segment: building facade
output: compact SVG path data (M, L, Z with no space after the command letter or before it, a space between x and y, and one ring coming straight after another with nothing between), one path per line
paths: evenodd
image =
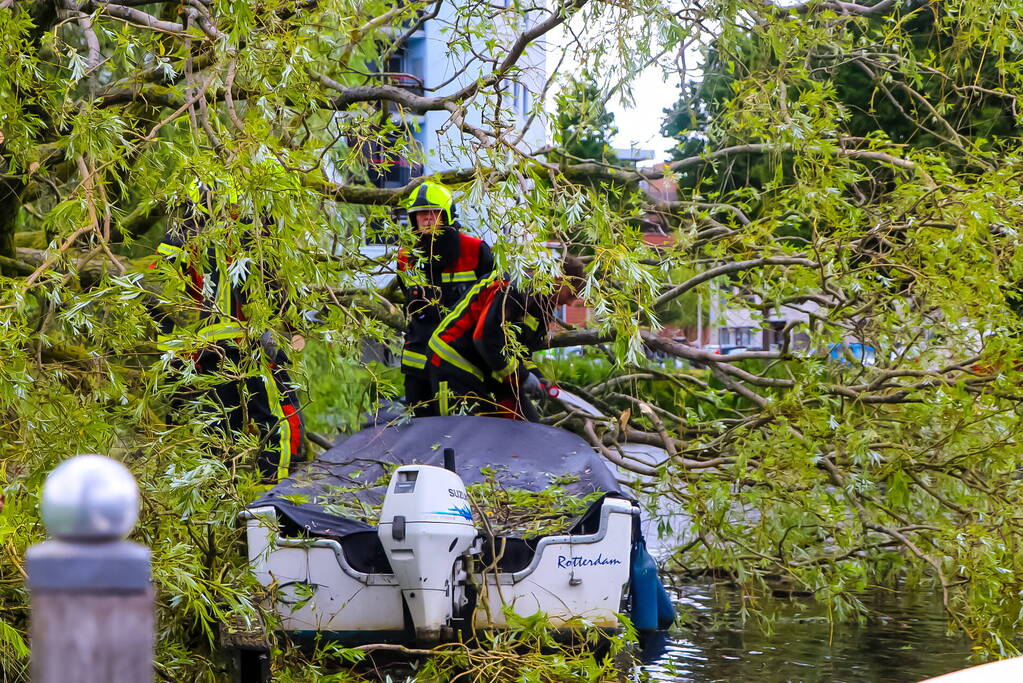
M437 16L426 20L384 63L375 65L372 80L408 90L418 95L447 96L491 74L494 65L475 56L502 58L517 36L540 17L536 12L523 13L509 7L509 0L493 2L493 23L470 42L468 49L452 47L451 42L459 22L464 20L454 3L440 3ZM488 163L481 155L480 140L452 125L450 112L438 111L417 115L400 111L390 104L391 124L396 130L385 139L361 146L369 179L378 188L401 188L415 178ZM526 153L540 149L548 142L541 99L546 83L546 48L541 40L527 46L501 93L495 98L492 87L466 102L463 115L469 126L510 129L513 142ZM502 231L487 197L456 196L459 221L465 230L494 244ZM373 241L362 248L363 254L385 265L394 245ZM367 284L384 287L393 276L393 269L383 266L368 277ZM490 36L497 35L500 48L495 55L488 44ZM409 26L393 28L395 40L406 34Z
M541 16L535 12L522 13L509 7L508 0L493 3L492 25L481 27L482 35L473 38L468 49L452 47L452 40L459 22L465 22L454 3L441 3L437 16L426 21L377 71L375 77L387 83L429 96L449 95L488 76L494 68L493 64L478 57L501 59L515 39ZM485 160L478 139L452 125L449 111L432 111L417 117L403 113L404 136L412 140L416 149L407 155L393 155L393 144L378 145L366 150L371 182L380 187L402 187L415 177L431 175L449 170L470 168ZM530 154L547 144L547 134L540 98L546 83L546 49L543 41L535 41L526 48L502 90L494 97L492 89L467 101L464 107L465 122L471 126L493 129L511 130L510 136L518 148ZM480 202L463 199L459 204L462 223L472 232L492 237L493 230L478 224L482 214L475 205ZM491 35L497 36L500 49L495 53L488 45ZM396 36L404 33L396 28Z

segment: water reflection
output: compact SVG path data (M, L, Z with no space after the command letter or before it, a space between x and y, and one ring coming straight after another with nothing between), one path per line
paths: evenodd
M682 587L679 597L680 608L689 615L689 629L646 642L642 654L642 670L651 680L708 683L716 681L770 683L785 681L870 682L912 682L968 666L970 644L964 637L947 636L940 599L934 596L898 595L882 590L861 598L877 615L864 625L828 623L826 608L804 599L770 598L757 604L774 618L770 630L752 619L743 624L739 612L740 595L732 588L706 583Z

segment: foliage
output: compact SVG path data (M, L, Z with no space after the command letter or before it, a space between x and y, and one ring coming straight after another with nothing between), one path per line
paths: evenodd
M401 395L401 376L397 368L385 366L374 360L364 365L357 365L333 351L330 345L313 342L303 352L301 384L306 390L307 401L304 405L303 415L308 429L324 434L349 433L356 431L369 415L376 414L382 401L392 400Z
M496 468L484 468L481 472L485 479L481 482L467 486L467 493L478 516L485 517L488 530L496 534L511 534L528 538L566 531L567 524L587 510L589 506L604 494L597 492L582 496L568 495L562 487L572 482L568 478L556 481L542 491L530 491L508 487L503 484Z
M417 678L428 681L456 680L460 674L470 680L497 683L501 681L574 682L611 680L619 677L616 660L635 639L635 634L627 620L623 618L623 631L618 634L608 634L582 620L563 625L565 630L576 631L575 641L567 641L558 635L542 611L523 618L507 606L505 613L508 620L508 630L485 633L475 648L459 644L438 647L426 662Z
M294 650L289 657L278 657L290 665L274 672L275 679L288 683L301 683L314 680L336 682L371 680L445 681L468 680L498 683L503 681L570 682L592 682L620 679L623 673L622 663L629 660L628 649L637 636L627 618L622 619L623 627L618 633L610 633L580 619L555 629L545 614L539 612L527 617L518 616L509 607L506 611L508 628L502 631L481 633L476 639L439 645L429 650L382 644L343 648L334 643L319 643L312 653L303 655ZM405 666L376 662L374 655L405 656ZM573 638L565 638L566 631L575 633Z

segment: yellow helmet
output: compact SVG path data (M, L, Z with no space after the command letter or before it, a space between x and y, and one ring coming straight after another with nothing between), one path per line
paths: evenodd
M444 214L448 225L453 225L456 214L452 193L442 184L430 181L426 181L413 190L411 194L403 201L402 205L410 215L416 212L426 210L439 210Z

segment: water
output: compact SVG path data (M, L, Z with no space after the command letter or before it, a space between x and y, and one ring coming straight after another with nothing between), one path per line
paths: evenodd
M705 581L678 589L676 601L688 624L685 630L646 644L642 656L642 670L652 681L755 683L808 682L849 683L911 683L970 666L971 643L964 637L946 635L946 619L939 594L899 594L878 589L860 598L873 612L866 624L832 624L825 607L808 598L771 597L758 600L757 609L773 616L770 628L752 618L744 623L739 613L742 597L734 588ZM687 541L688 519L665 497L655 497L655 503L643 515L643 529L651 554L662 560ZM632 445L627 447L628 455L648 464L655 465L667 456L661 448ZM668 538L659 538L657 519L667 520L676 533ZM619 480L626 484L641 477L619 469Z
M685 630L646 644L642 653L643 669L653 681L754 683L801 682L883 683L888 682L910 683L969 666L970 644L966 638L946 635L946 623L939 597L931 595L901 595L879 590L862 598L875 614L865 625L828 623L826 608L807 599L771 598L758 602L758 606L774 616L773 631L749 619L744 625L737 611L741 596L732 588L707 582L683 587L679 590L678 603L689 624Z

